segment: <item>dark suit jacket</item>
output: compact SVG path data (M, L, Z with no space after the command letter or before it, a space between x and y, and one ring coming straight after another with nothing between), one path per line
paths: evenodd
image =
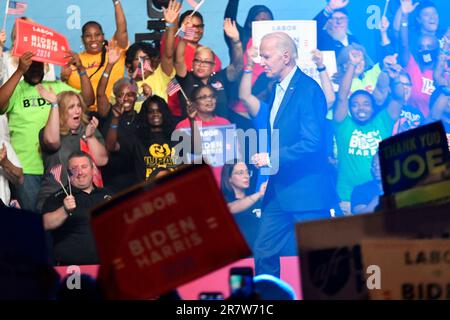
M278 173L270 176L264 203L276 199L284 211L311 211L329 209L336 203L336 194L331 182L326 153L325 128L327 107L323 91L317 83L297 68L282 101L274 122L274 129L279 129L279 146L277 155L277 148L271 150L272 165L275 169L277 156L279 160ZM274 97L274 93L272 93L272 102Z
M324 28L325 25L328 19L324 14L323 10L313 19L317 21L317 46L319 50L324 51L335 51L336 55L337 59L339 55L344 46L340 41L333 39ZM348 34L347 33L349 45L355 43L360 44L357 38L352 35Z

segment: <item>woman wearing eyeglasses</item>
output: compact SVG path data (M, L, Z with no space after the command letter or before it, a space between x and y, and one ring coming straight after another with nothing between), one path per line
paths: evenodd
M229 19L225 19L224 24L224 29L226 34L231 40L233 44L233 51L231 63L228 67L216 73L214 72L216 66L215 55L210 48L201 46L197 47L194 58L191 71L185 61L185 51L188 44L185 40L180 41L177 47L175 60L176 78L187 97L190 97L195 87L208 84L214 88L216 97L216 114L224 118L228 118L228 112L226 90L227 83L237 80L243 68L243 52L236 24ZM187 116L187 103L185 97L179 93L181 105L181 111L183 116Z
M216 126L228 125L231 123L226 119L216 115L216 110L217 100L216 91L209 85L203 84L193 89L190 100L189 112L189 116L177 124L176 128L177 130L184 129L191 129L190 118L194 120L198 127L202 128L203 136L210 137L214 135L213 131L216 130ZM220 186L221 174L221 166L212 168L217 182ZM208 151L203 147L203 154L206 158L208 155ZM214 127L209 131L206 127Z
M233 216L249 246L253 251L253 246L258 232L260 220L259 219L261 212L261 201L265 193L267 183L263 183L258 191L254 193L249 193L250 185L250 177L253 175L244 162L237 161L236 163L224 165L222 171L222 179L221 187L224 197L228 204L229 209Z
M137 83L139 96L143 98L138 100L134 108L139 112L143 102L147 98L156 95L162 98L167 102L168 98L167 91L167 87L171 79L175 76L175 72L173 59L174 53L176 26L181 8L181 4L175 1L169 1L168 7L163 10L164 18L166 25L166 31L164 32L165 46L161 53L158 48L154 48L151 44L144 42L136 42L129 47L126 53L125 65L130 77L134 79Z

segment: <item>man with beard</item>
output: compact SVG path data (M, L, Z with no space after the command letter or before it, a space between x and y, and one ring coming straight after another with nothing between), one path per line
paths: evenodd
M348 34L348 13L345 8L348 4L350 0L329 0L328 5L313 19L317 21L318 43L318 49L322 51L335 51L337 57L342 49L353 43L360 43L354 36Z
M48 118L51 104L41 97L35 85L42 84L47 89L57 94L63 91L73 90L73 88L60 81L43 81L44 73L44 63L33 60L34 54L29 51L20 56L18 68L10 78L0 89L0 114L7 113L12 145L23 167L24 177L24 182L16 188L19 203L23 209L35 211L37 197L41 184L41 178L44 170L42 160L39 151L39 131L45 124ZM76 53L69 52L67 57L70 57L69 64L74 64L77 68L81 79L83 100L89 105L94 102L94 93L88 77ZM24 79L20 80L23 75Z

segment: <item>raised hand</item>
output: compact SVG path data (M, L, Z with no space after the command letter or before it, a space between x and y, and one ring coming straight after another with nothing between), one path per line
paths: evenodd
M407 15L411 14L419 4L419 2L417 2L414 4L413 5L412 0L400 0L402 14Z
M394 55L390 55L385 57L383 61L383 68L387 73L391 79L393 79L397 78L402 68L398 63L397 60L398 55L396 52Z
M170 0L168 5L166 9L163 6L163 10L164 20L168 23L176 23L178 20L181 10L182 5L178 2L173 0Z
M99 122L97 118L93 116L86 128L86 132L85 133L86 137L92 137L94 134Z
M73 71L72 66L68 66L66 65L61 67L61 80L66 82L69 79L72 72Z
M380 22L379 29L381 33L386 33L390 25L390 23L386 16L383 16Z
M145 97L149 97L153 95L152 89L148 84L144 83L143 83L141 87L142 89L143 94Z
M240 40L239 36L239 32L236 25L236 22L231 20L230 18L226 18L224 21L224 29L225 33L229 39L230 38L233 42L237 42Z
M321 51L315 49L311 52L313 61L316 65L319 68L324 66L323 61L323 55Z
M110 64L114 64L120 59L122 50L117 46L117 41L112 39L106 47L108 59L108 63Z
M74 211L76 208L76 202L74 196L70 195L68 196L66 196L63 201L64 209L69 212Z
M49 87L49 90L45 89L43 85L42 84L38 84L36 87L37 91L39 92L40 96L50 103L53 104L53 103L57 103L57 96L54 91L52 87Z
M29 52L25 52L19 59L19 60L18 71L19 69L22 73L26 73L31 65L32 63L32 59L35 53L27 51Z
M118 118L123 115L124 109L123 104L119 105L118 104L114 105L111 109L113 114L113 117Z
M82 66L83 68L81 60L79 56L76 52L72 51L66 51L65 50L66 54L63 58L68 59L67 66L73 65L78 69L80 69Z
M364 56L362 52L359 50L351 50L349 53L349 62L355 66L359 64L364 60Z
M256 153L258 154L254 154L251 159L253 164L258 168L264 167L269 165L269 154L267 153Z
M328 4L329 7L333 10L335 10L343 8L347 6L349 2L349 0L330 0Z
M263 183L262 183L260 187L259 192L260 196L263 197L266 191L268 181L267 183L267 181Z

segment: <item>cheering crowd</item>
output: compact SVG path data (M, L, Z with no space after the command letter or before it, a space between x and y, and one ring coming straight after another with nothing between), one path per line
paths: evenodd
M437 7L430 1L399 0L397 13L390 18L383 16L379 24L376 56L370 57L364 47L364 42L349 33L348 0L330 0L325 8L316 15L318 48L310 53L319 73L320 87L306 79L290 99L311 99L314 103L304 110L290 111L291 116L309 120L308 128L299 125L298 147L307 149L318 144L325 160L317 162L311 157L303 159L307 165L300 165L283 152L283 143L294 144L287 139L296 135L297 128L281 118L287 92L278 100L280 90L287 91L297 78L295 69L285 69L295 62L297 52L292 40L276 34L265 38L260 48L253 47L251 22L277 19L267 6L256 5L251 8L243 25L236 22L239 0L229 0L225 11L223 29L216 33L218 41L224 35L231 62L225 67L213 50L200 42L207 27L200 12L191 10L181 13L181 4L175 1L161 1L166 29L157 47L145 42L130 43L125 13L119 0L113 0L116 30L110 41L97 21L87 21L82 28L83 52L67 52L68 63L57 77L54 65L35 61L30 51L17 58L4 49L6 31L0 32L0 81L0 197L4 204L43 214L44 227L51 232L55 265L99 263L89 224L89 208L137 183L175 171L180 163L173 132L232 125L239 129L280 130L280 170L276 179L262 174L259 169L270 166L269 156L275 150L260 150L255 154L212 168L229 208L255 255L273 250L261 243L275 231L269 231L268 222L260 226L266 211L327 212L330 216L373 212L378 204L378 197L383 193L377 153L379 141L430 122L441 120L450 136L450 29L440 23ZM332 191L322 206L304 206L317 200L296 190L311 188L314 193L321 193L319 175L326 175ZM321 51L335 51L338 73L328 74ZM278 62L270 60L274 42L279 52ZM280 274L276 270L270 273L262 263L260 273ZM307 170L318 174L312 178L300 173ZM267 198L267 191L276 195L277 203ZM239 145L241 154L247 154L249 146ZM16 34L13 28L10 38L14 44ZM303 207L289 207L298 200ZM263 59L257 64L258 49ZM311 126L319 118L320 126ZM297 157L305 152L297 149Z

